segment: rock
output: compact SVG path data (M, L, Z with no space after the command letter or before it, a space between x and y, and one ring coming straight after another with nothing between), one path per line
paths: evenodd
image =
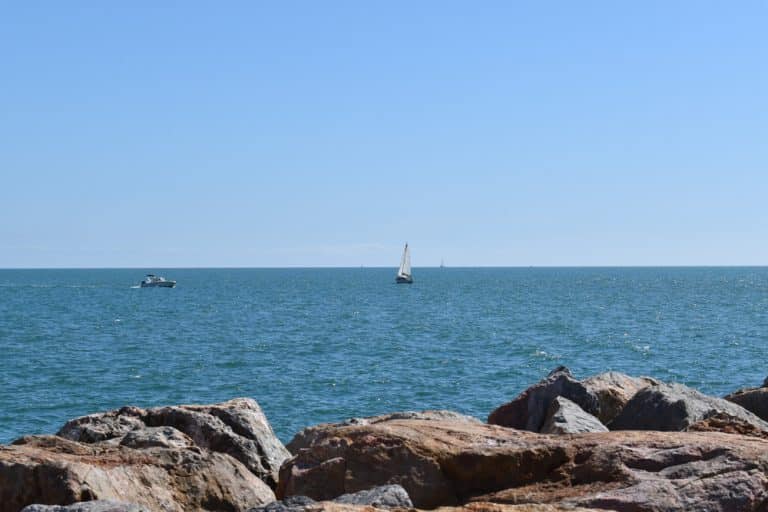
M306 496L291 496L279 501L274 501L266 505L249 509L248 512L303 512L310 506L316 506L317 502Z
M146 414L146 410L129 406L117 410L84 416L68 421L59 431L56 435L72 440L87 443L93 443L111 439L120 438L130 431L146 427L141 418Z
M354 505L373 507L377 509L412 508L412 503L405 490L400 485L387 485L354 493L341 495L332 501L337 504ZM318 502L306 496L289 496L280 501L276 501L267 505L251 509L247 512L303 512L309 510L323 510L329 507L328 502Z
M372 506L381 509L406 508L412 508L413 505L407 493L403 487L399 485L386 485L367 490L359 491L355 493L345 494L332 500L337 503Z
M736 404L748 410L763 420L768 421L768 388L763 387L761 388L752 388L742 389L735 392L724 397L724 399Z
M77 418L66 423L58 433L61 437L80 442L91 443L111 440L115 443L143 447L155 444L183 444L191 442L203 449L230 455L242 463L252 472L273 488L277 486L277 476L280 465L291 455L276 436L256 401L248 398L240 398L213 405L185 405L143 409L132 407ZM146 430L148 427L173 427L177 432L168 437L158 430Z
M640 390L651 385L660 384L657 380L647 377L633 377L617 372L611 371L592 376L580 382L590 392L597 396L599 404L597 417L602 423L607 424L615 418L634 395Z
M332 423L322 424L305 428L295 435L291 442L287 445L287 449L294 454L301 449L311 445L316 435L325 432L328 428L350 426L358 426L373 425L394 420L405 419L409 419L429 421L465 421L478 424L481 422L477 418L446 410L426 410L417 412L412 411L398 412L364 418L352 418L339 423Z
M573 402L563 397L556 397L552 402L549 408L545 422L540 432L544 434L564 434L594 432L607 432L608 430L597 418L586 412Z
M38 503L66 505L82 501L101 500L113 500L134 503L153 511L178 512L189 510L220 510L241 511L275 500L273 491L241 463L228 455L203 450L198 447L186 448L156 446L143 449L128 448L107 440L97 443L81 443L54 436L32 436L19 439L12 446L0 446L0 512L17 512L25 506Z
M497 408L488 416L488 423L518 429L539 432L545 421L547 412L553 400L559 396L565 397L575 403L585 411L595 416L600 416L600 404L596 393L586 388L582 383L575 379L566 367L558 367L539 383L527 389L512 401Z
M694 424L713 416L719 415L750 424L758 430L768 432L768 424L742 407L723 399L708 396L681 384L658 384L640 390L627 404L622 411L608 426L612 430L641 430L682 431Z
M598 509L588 509L579 507L536 504L515 505L483 502L473 502L461 506L436 508L434 512L567 512L598 512ZM274 502L266 506L252 509L247 512L372 512L388 510L365 505L356 505L344 504L333 501L316 502L312 499L305 503L300 502L295 505L288 505L288 500Z
M196 446L193 440L173 427L146 427L142 429L130 431L120 439L120 445L138 449L157 447L182 449Z
M91 501L76 503L67 506L34 504L23 508L21 512L151 512L149 509L135 504L106 500Z
M550 436L467 421L406 419L393 419L362 425L326 426L315 431L312 441L282 466L278 496L305 495L317 500L329 500L340 495L381 485L398 484L405 489L416 507L421 508L456 505L470 501L549 504L563 507L577 506L634 511L670 511L679 510L732 511L765 510L768 505L768 440L716 432L669 432L627 431Z

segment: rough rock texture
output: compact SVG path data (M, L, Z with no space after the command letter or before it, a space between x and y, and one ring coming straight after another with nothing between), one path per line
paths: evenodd
M25 507L21 512L151 512L149 509L135 504L106 500L94 500L96 501L81 502L65 506L51 505L42 505L36 504Z
M293 497L302 499L297 501L290 498L283 501L277 501L264 507L255 508L247 512L372 512L388 510L366 505L356 505L344 504L332 501L316 502L305 497ZM566 512L598 512L598 509L591 509L569 506L560 506L541 504L532 504L516 505L482 502L472 502L461 506L436 508L434 512ZM415 509L396 509L400 510L417 510Z
M622 411L608 426L612 430L642 430L681 431L701 421L717 415L750 424L758 430L768 432L768 423L741 407L726 400L705 395L693 389L680 384L658 384L640 390L627 404Z
M310 508L317 508L320 504L311 498L304 496L291 496L279 501L274 501L266 505L250 509L246 512L302 512Z
M219 510L240 511L275 500L272 490L241 463L228 455L203 450L196 446L189 448L169 448L158 446L138 450L107 441L89 444L76 442L55 436L34 436L22 438L9 446L0 446L0 512L17 512L28 504L56 504L63 505L92 500L113 500L139 504L153 511L178 512L189 510Z
M315 431L312 440L282 467L278 496L306 495L318 500L328 500L343 494L386 484L401 484L417 508L427 508L464 503L471 500L513 503L535 503L582 506L633 511L687 510L718 511L768 511L768 441L752 437L718 433L658 432L630 431L549 436L467 421L408 419L392 419L365 425L327 426Z
M586 388L582 383L575 379L567 368L559 367L554 370L543 380L527 389L512 401L497 408L488 416L488 423L519 429L539 432L545 421L547 412L553 400L559 396L565 397L575 403L585 411L595 416L600 416L600 404L596 393Z
M319 424L319 425L307 427L297 433L286 448L295 455L300 450L309 446L313 443L317 435L322 435L330 428L335 428L349 426L362 426L373 425L394 420L406 420L408 419L430 421L447 421L468 422L476 424L482 424L478 419L452 411L442 410L415 411L399 412L364 418L354 418L338 423Z
M279 467L291 455L275 435L257 402L247 398L237 398L223 403L211 405L185 405L143 409L135 407L125 407L118 410L76 418L66 423L57 434L62 437L85 443L109 441L135 447L160 446L192 443L204 449L229 455L241 462L252 472L272 487L276 487ZM182 437L169 431L156 430L162 427L171 427L185 435Z
M355 493L345 494L334 499L335 503L340 503L354 505L363 505L372 506L381 509L406 508L412 508L413 505L407 493L403 487L399 485L387 485L377 487L367 490L359 491Z
M386 485L337 497L332 502L338 504L364 506L384 510L399 508L412 508L413 505L405 490L400 485ZM251 509L247 512L301 512L309 510L319 510L332 505L326 502L318 502L306 496L290 496L280 501L276 501L267 505Z
M764 387L760 388L748 388L737 391L724 397L724 399L734 403L746 409L766 421L768 421L768 388Z
M547 434L564 434L594 432L607 432L608 430L597 418L586 412L573 402L563 397L556 397L552 402L549 408L546 419L540 433Z
M614 419L637 392L645 387L661 383L657 380L647 377L633 377L617 372L611 372L602 373L580 381L586 389L597 396L599 407L597 417L604 425Z

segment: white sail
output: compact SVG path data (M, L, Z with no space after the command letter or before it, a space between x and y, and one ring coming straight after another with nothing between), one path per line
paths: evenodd
M411 271L410 252L407 244L406 243L404 250L401 260L400 266L398 272L398 277L411 277Z

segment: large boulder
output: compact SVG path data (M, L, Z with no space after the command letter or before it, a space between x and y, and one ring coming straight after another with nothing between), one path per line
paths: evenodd
M739 390L724 397L724 399L734 403L746 409L762 419L768 422L768 388L763 387L759 388L748 388Z
M600 416L600 404L597 395L573 377L570 371L564 367L559 367L554 370L543 380L527 389L512 401L497 408L488 416L488 423L518 429L539 432L545 422L547 412L553 400L560 395L575 403L585 411L595 416Z
M264 414L256 401L248 398L237 398L226 402L210 405L184 405L142 409L135 407L125 407L117 410L80 417L67 422L58 432L59 436L75 441L87 443L110 441L134 446L138 443L145 445L156 443L184 443L189 440L200 448L229 455L241 462L253 473L274 488L277 484L277 476L280 466L290 455L274 433ZM155 429L170 427L184 434L185 438L164 439L161 431Z
M282 466L278 497L305 495L317 500L330 500L340 495L386 484L400 484L418 509L466 503L473 500L512 503L535 503L639 511L679 510L736 511L765 510L768 505L768 440L711 432L702 433L629 431L549 436L468 421L408 419L391 419L370 424L350 425L329 425L315 430L310 442Z
M366 426L389 422L395 420L412 420L454 422L468 422L476 424L481 424L477 418L446 410L427 410L423 411L414 411L398 412L362 418L353 418L337 423L327 423L306 427L297 433L286 447L293 454L312 445L317 437L322 435L330 429L351 426Z
M573 402L563 397L556 397L552 402L549 408L546 419L539 433L548 434L565 434L595 432L607 432L608 430L597 418L586 412Z
M660 384L657 380L647 377L632 377L619 372L609 371L589 377L581 381L582 385L598 398L599 406L596 416L603 423L607 423L613 420L638 391L651 385Z
M608 426L612 430L641 430L682 431L701 421L713 416L726 417L752 425L756 430L768 432L768 424L742 407L726 400L705 395L696 390L680 384L658 384L641 389L627 404L622 411Z
M656 380L646 377L633 377L617 372L606 372L581 380L575 379L568 368L561 366L556 368L543 380L527 389L510 402L495 409L488 417L488 423L514 428L540 432L546 419L548 410L555 398L559 396L567 399L575 403L586 412L596 417L605 424L614 419L633 396L638 391L650 385L657 384Z
M32 436L19 439L11 446L0 446L0 512L16 512L30 504L70 505L77 502L97 500L110 500L133 503L153 511L180 512L191 510L219 510L242 511L275 500L273 491L241 463L228 455L201 449L197 446L181 447L151 446L141 449L121 445L108 440L96 443L81 443L54 436Z

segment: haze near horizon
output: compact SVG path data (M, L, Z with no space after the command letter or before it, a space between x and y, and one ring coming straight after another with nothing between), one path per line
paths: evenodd
M639 4L546 2L533 4L436 2L367 4L349 2L260 4L241 2L157 6L145 1L122 6L82 2L6 5L0 18L0 172L0 267L168 267L397 266L404 242L411 244L414 266L481 266L762 265L767 261L768 119L768 41L763 35L768 3L650 2Z

